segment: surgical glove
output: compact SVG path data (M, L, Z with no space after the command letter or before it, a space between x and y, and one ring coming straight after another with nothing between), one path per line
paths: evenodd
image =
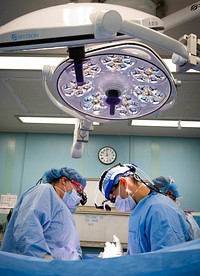
M113 235L113 241L112 243L108 242L105 243L104 252L101 252L99 256L101 258L107 258L118 257L123 255L123 249L119 239L116 235Z
M47 254L46 254L42 257L45 259L49 260L53 260L53 257L51 255Z

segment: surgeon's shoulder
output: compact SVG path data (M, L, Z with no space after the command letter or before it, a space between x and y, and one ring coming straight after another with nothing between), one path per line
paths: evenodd
M172 201L170 198L160 193L155 193L157 192L153 193L152 193L150 197L151 197L151 200L152 204L163 204L161 203L165 202L167 203Z
M36 187L36 190L40 192L42 195L42 193L46 194L44 193L49 194L55 194L55 192L51 184L47 183L43 184L44 183L40 184Z
M147 206L148 204L149 208L153 209L151 208L159 208L157 207L162 206L165 201L166 196L162 195L163 194L154 193L150 195L148 199L147 197Z
M58 201L59 203L59 198L57 194L52 186L53 185L46 183L48 184L40 184L36 193L37 194L37 198L41 201L46 201L46 200L50 201L49 200L53 203L56 203L56 205Z
M175 211L177 207L175 203L169 198L163 195L157 195L159 196L155 197L153 201L151 201L151 205L149 207L151 213L165 213L166 215L167 216Z

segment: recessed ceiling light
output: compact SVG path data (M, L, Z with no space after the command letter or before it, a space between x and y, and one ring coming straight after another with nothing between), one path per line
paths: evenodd
M183 127L192 128L200 128L200 122L198 121L191 121L173 120L132 120L131 124L132 126L136 126L161 127L168 127L185 128Z
M35 124L75 124L76 120L76 118L71 118L53 117L32 117L22 116L18 116L19 120L24 123ZM93 125L99 125L99 123L95 122L93 122Z
M67 57L41 57L21 56L0 56L0 69L19 70L42 70L45 63L46 64L47 64L55 67L63 61ZM163 59L163 60L166 64L171 72L176 72L176 66L172 61L171 59ZM186 72L193 73L198 73L200 72L195 70L191 69Z

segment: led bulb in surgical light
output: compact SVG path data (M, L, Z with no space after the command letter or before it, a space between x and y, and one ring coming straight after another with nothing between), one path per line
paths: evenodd
M132 119L146 115L160 109L171 97L176 95L176 87L172 75L159 56L150 48L140 43L132 42L125 42L121 43L112 43L86 51L82 63L83 83L77 82L77 76L73 59L68 59L59 65L55 70L52 77L53 94L57 99L61 98L67 107L83 117L92 120L106 121L107 120L125 120Z

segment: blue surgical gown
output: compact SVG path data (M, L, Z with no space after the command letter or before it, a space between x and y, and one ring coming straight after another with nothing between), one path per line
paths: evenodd
M161 194L152 191L152 193L140 201L130 214L129 223L128 248L128 254L130 255L158 250L165 247L179 244L188 241L192 239L192 232L191 227L189 223L186 218L185 213L181 210L179 206L169 198Z
M65 260L77 260L81 258L82 254L79 238L75 223L72 214L50 184L40 184L31 188L22 195L15 207L9 223L6 229L1 246L1 250L13 253L38 257L42 257L46 254L50 254L54 259Z

